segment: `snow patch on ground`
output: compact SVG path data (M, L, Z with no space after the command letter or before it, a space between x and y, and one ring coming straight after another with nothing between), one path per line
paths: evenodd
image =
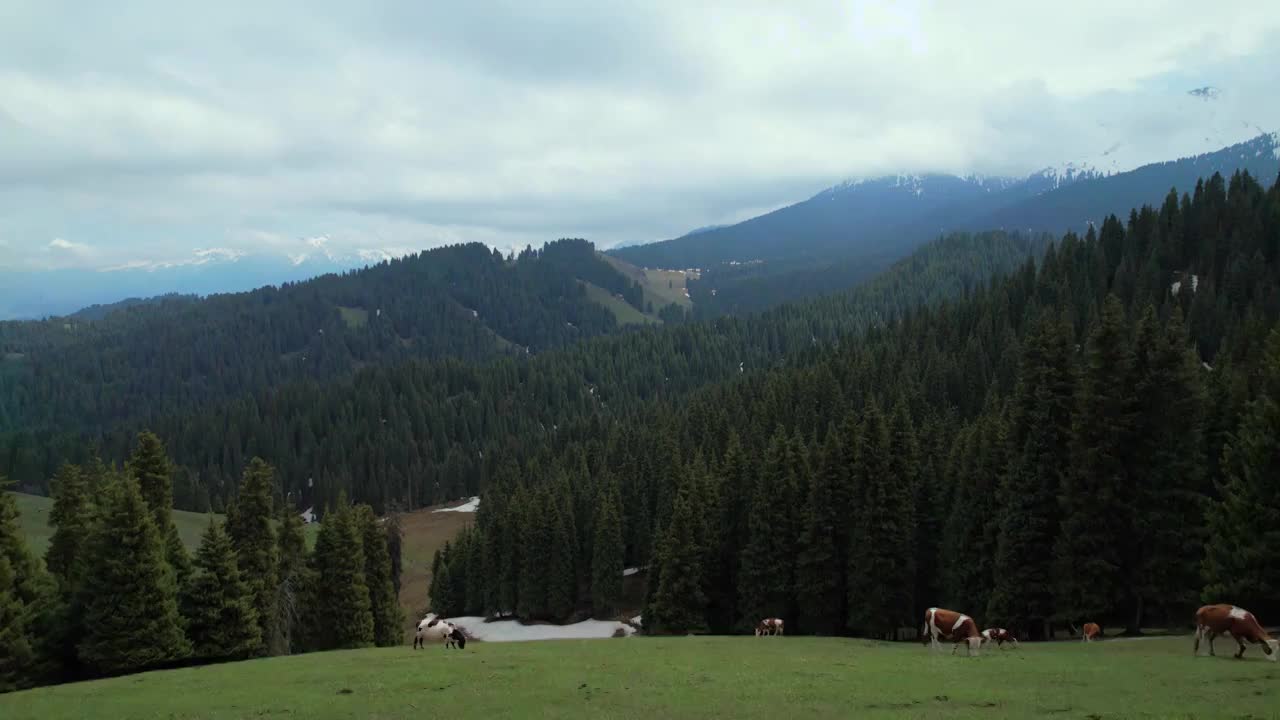
M524 625L514 620L506 620L486 623L484 617L476 616L448 618L448 621L463 628L469 637L486 642L512 642L567 639L595 639L612 638L620 628L628 636L636 633L636 629L625 623L613 621L588 620L568 625L552 625L548 624Z
M622 576L631 576L637 574L641 569L637 567L633 567L631 568L627 568L622 571Z
M629 622L635 626L642 627L642 618L641 614L631 618Z
M473 496L465 503L456 507L439 509L434 511L435 513L444 512L464 512L469 513L477 511L480 500L479 496Z

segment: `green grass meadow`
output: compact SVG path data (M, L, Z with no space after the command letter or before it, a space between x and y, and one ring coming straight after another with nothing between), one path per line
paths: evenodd
M1280 710L1280 666L1263 660L1255 648L1245 660L1192 656L1190 637L1028 645L1016 650L987 650L977 659L932 652L914 643L892 644L833 638L676 637L632 639L472 644L464 651L400 648L334 652L168 671L0 695L0 716L7 720L81 718L235 718L258 717L342 718L741 718L1221 718L1276 717Z

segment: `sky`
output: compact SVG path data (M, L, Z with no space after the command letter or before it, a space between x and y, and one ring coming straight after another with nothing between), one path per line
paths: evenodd
M646 2L309 2L110 3L9 0L0 5L0 272L152 270L268 256L294 263L323 257L374 260L449 243L477 241L505 249L566 237L586 237L602 247L664 239L704 225L734 222L809 196L840 180L901 172L1023 174L1048 166L1102 158L1125 167L1209 150L1280 128L1280 9L1268 2L839 2L829 0ZM1207 85L1211 99L1188 93Z

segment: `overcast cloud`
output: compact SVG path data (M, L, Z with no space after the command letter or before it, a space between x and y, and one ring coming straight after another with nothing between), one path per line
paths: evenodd
M1119 168L1211 149L1280 128L1280 13L1274 2L833 2L405 2L103 3L9 0L0 7L0 269L138 268L266 254L295 258L326 253L378 257L472 239L504 248L569 236L584 236L603 246L668 238L697 226L734 221L808 196L841 179L904 171L1020 174L1082 158ZM1218 88L1216 100L1187 94L1202 85Z

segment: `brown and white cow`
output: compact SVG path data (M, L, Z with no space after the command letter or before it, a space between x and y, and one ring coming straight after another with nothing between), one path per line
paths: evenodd
M1016 648L1018 644L1016 637L1008 630L1004 628L989 628L982 631L981 635L983 644L990 642L996 642L997 646L1003 648L1004 643L1010 643L1012 647Z
M1090 622L1084 624L1082 630L1083 642L1090 642L1101 637L1102 632L1101 627L1096 623Z
M1218 634L1229 634L1239 643L1239 649L1234 658L1241 659L1246 648L1246 642L1260 645L1267 658L1274 662L1280 654L1280 642L1272 638L1260 624L1252 613L1236 606L1224 604L1202 606L1195 614L1196 630L1194 653L1198 655L1201 639L1207 638L1209 646L1209 654L1214 655L1213 641Z
M983 639L976 627L976 623L968 615L945 609L933 607L926 610L924 621L924 632L935 650L940 649L939 636L954 642L952 653L953 655L961 643L967 643L967 655L977 655Z
M780 636L784 634L784 623L782 619L778 618L765 618L756 626L755 633L756 637L773 635Z

